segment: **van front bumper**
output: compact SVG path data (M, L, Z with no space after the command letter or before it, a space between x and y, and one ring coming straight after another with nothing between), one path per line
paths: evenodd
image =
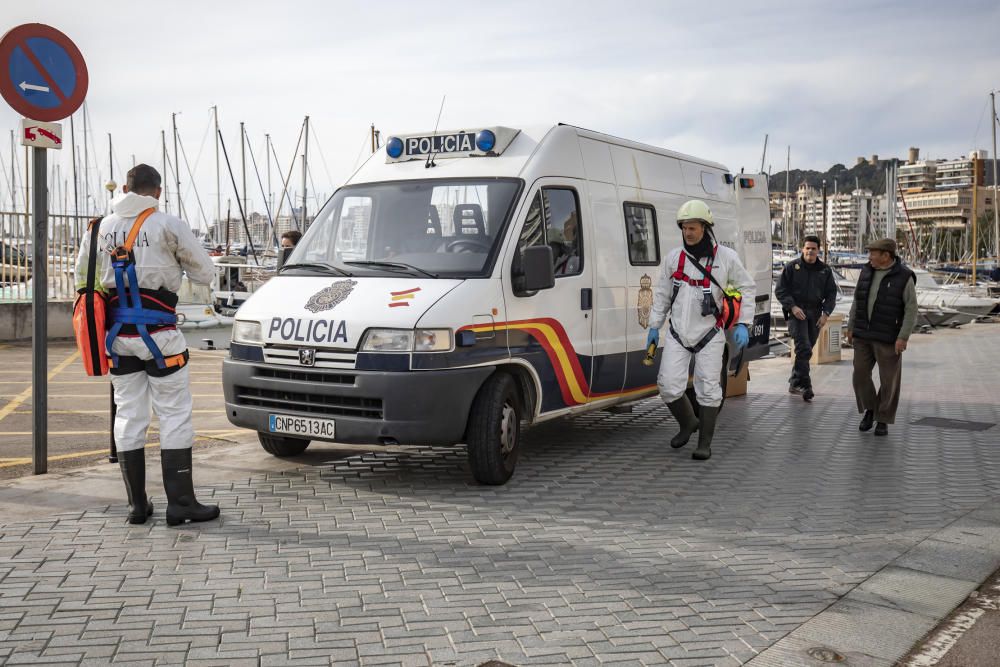
M307 368L225 359L223 363L223 382L227 417L234 425L268 433L271 414L335 420L335 435L333 441L352 444L384 444L441 445L462 442L472 401L484 381L493 371L492 366L434 371L365 371Z

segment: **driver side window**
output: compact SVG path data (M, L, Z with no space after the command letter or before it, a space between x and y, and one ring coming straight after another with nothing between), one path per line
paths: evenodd
M567 188L542 188L536 194L528 211L518 242L518 253L515 260L514 273L518 273L520 257L524 249L531 246L548 244L553 250L553 267L556 278L572 275L577 275L582 272L583 260L583 251L579 209L576 192Z

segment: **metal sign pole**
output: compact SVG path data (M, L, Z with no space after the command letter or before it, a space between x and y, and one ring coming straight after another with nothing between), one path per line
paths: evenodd
M33 199L32 214L34 230L32 253L32 300L33 318L32 341L32 372L33 474L43 474L47 472L47 287L47 263L48 259L47 242L48 217L47 204L47 152L45 148L33 147L32 151L33 163Z
M114 427L116 418L117 408L114 398L114 387L110 386L110 433L109 454L108 461L113 464L118 462L116 443L114 431Z

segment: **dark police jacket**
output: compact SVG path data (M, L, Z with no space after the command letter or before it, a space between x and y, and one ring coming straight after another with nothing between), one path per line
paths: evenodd
M916 276L912 271L897 260L880 282L877 296L873 306L870 321L868 314L868 299L875 271L869 262L862 268L855 292L853 336L861 339L893 344L897 339L901 329L905 311L904 293L908 280L915 280Z
M815 263L810 266L801 256L786 264L779 278L774 294L781 304L786 321L794 305L806 311L814 311L821 310L829 315L833 310L836 304L837 289L832 270L818 258Z

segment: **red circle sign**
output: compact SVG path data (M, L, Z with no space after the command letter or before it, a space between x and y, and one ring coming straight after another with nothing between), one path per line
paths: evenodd
M0 93L14 110L33 120L51 122L66 118L79 108L86 96L89 81L85 60L76 45L63 33L47 25L34 23L21 25L10 30L0 40Z

